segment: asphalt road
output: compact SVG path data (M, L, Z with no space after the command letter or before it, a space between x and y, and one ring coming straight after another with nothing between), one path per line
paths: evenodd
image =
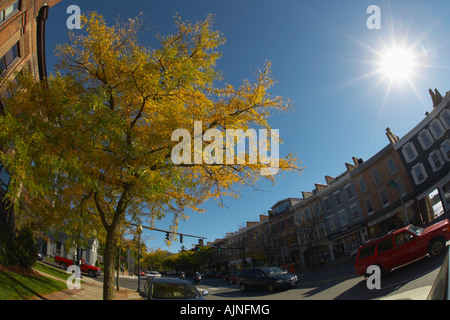
M397 269L386 275L381 280L381 289L368 289L365 278L354 275L353 263L349 263L332 269L322 270L299 275L299 283L292 289L270 293L265 291L253 290L242 292L237 286L220 279L205 279L196 287L201 291L208 291L207 300L329 300L361 300L384 299L396 300L407 299L426 299L445 258L445 254L435 259L424 258L401 268ZM137 279L120 278L119 283L120 287L137 290ZM141 277L141 289L145 283L145 279ZM97 277L96 281L103 281L103 277Z

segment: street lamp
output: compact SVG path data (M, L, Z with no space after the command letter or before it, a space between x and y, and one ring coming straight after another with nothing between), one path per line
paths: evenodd
M137 292L141 291L140 290L140 236L141 234L143 229L141 225L138 225L136 230L138 234L138 285Z

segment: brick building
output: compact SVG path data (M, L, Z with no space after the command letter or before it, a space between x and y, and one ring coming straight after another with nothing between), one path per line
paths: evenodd
M62 0L0 0L0 117L3 113L3 106L2 99L9 97L12 93L5 87L8 80L15 81L15 73L22 70L29 70L40 80L46 80L45 37L45 25L49 9ZM0 163L0 200L2 199L7 190L10 179L10 174L4 166ZM10 228L14 228L14 216L10 208L7 212L5 203L0 201L0 221L6 222Z

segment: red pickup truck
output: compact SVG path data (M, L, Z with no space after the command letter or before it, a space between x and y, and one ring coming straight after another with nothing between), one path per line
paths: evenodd
M87 273L89 276L93 277L100 276L101 274L101 269L97 267L90 265L87 264L84 259L80 259L80 268L81 272ZM54 261L64 270L66 270L68 266L72 265L73 261L69 259L64 258L60 256L55 256Z
M382 273L391 271L391 270L404 265L428 255L432 258L436 257L444 251L446 244L450 239L450 221L447 219L429 226L425 229L412 225L390 232L386 236L371 240L359 248L355 261L355 273L359 275L366 275L366 269L371 265L376 265L380 267Z

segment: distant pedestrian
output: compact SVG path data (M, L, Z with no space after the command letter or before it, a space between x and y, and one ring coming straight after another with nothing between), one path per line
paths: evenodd
M289 272L293 274L295 273L295 268L293 263L291 263L289 267Z

